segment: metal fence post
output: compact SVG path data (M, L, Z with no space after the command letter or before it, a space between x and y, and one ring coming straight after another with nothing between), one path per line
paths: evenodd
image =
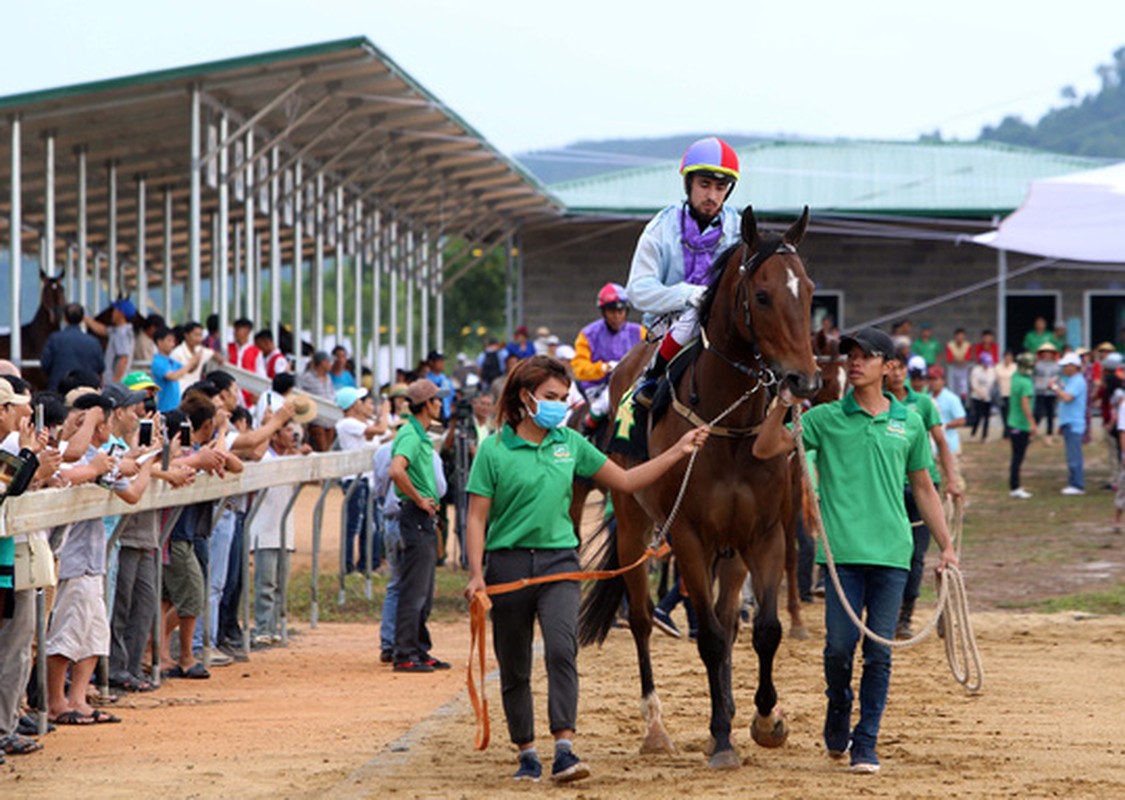
M324 505L327 495L331 488L333 481L325 480L322 486L320 494L314 507L313 518L313 542L311 588L310 613L310 628L316 628L318 624L319 612L319 591L318 584L319 562L319 551L321 542Z

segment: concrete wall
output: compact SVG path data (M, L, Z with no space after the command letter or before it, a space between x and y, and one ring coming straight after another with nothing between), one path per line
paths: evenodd
M940 241L842 236L811 232L802 244L801 254L819 290L843 292L843 323L849 328L886 315L902 316L900 310L997 275L997 252L971 243L957 245ZM564 341L572 339L583 325L597 317L595 301L597 291L606 281L626 282L629 265L643 222L576 223L521 233L526 321L531 326L546 325ZM1096 268L1073 270L1046 267L1009 281L1009 291L1060 292L1062 319L1075 321L1084 341L1087 329L1085 291L1120 291L1125 297L1125 272ZM956 327L965 327L974 340L982 328L997 328L997 295L995 286L908 315L916 322L931 321L939 338L948 339ZM1030 257L1008 254L1008 268L1011 273L1036 260Z

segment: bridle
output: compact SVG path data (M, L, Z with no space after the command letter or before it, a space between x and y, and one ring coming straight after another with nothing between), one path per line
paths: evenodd
M707 334L705 325L700 327L702 348L714 354L735 370L756 381L751 393L764 389L772 389L778 382L778 377L765 361L759 347L749 300L749 280L757 270L768 258L777 253L797 254L797 248L780 237L772 237L762 241L757 249L752 251L748 245L743 246L743 258L738 268L739 275L736 293L736 301L741 307L743 321L749 333L753 351L753 359L751 364L731 358L714 347Z

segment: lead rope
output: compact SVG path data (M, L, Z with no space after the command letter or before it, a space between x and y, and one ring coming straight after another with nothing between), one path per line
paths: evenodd
M849 603L842 589L829 543L823 527L818 498L813 490L802 435L801 412L799 405L793 405L793 431L803 482L810 496L813 535L823 543L828 570L833 585L847 615L864 636L879 644L892 648L913 646L924 640L940 625L950 670L955 680L971 692L979 691L983 683L983 665L971 626L968 600L962 573L957 566L948 565L938 579L939 596L936 611L924 627L910 639L897 641L880 636L867 627ZM958 499L943 506L954 545L960 557L964 513L962 501Z

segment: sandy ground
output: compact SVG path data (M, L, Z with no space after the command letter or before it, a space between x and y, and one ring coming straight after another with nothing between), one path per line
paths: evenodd
M488 687L494 743L483 754L473 750L473 720L464 693L468 638L467 621L435 625L436 654L455 663L452 672L400 676L377 662L376 623L322 624L314 630L302 619L288 648L254 652L250 663L215 669L210 681L172 681L153 694L127 695L110 709L125 720L119 725L62 728L44 738L45 749L30 756L10 756L0 770L0 796L18 798L160 796L172 798L341 797L498 798L559 790L582 798L787 797L1016 797L1125 798L1125 618L983 612L973 615L986 670L984 690L973 696L954 683L937 640L898 653L880 748L884 769L879 776L851 776L825 757L820 739L824 700L821 669L822 605L805 609L814 638L802 643L785 638L777 659L777 686L792 729L789 742L778 751L757 748L747 734L757 670L748 635L743 634L734 653L736 732L744 767L733 773L712 773L703 758L708 704L704 671L692 644L657 635L653 642L654 662L669 731L680 750L675 756L640 756L641 723L633 645L627 630L614 630L604 648L584 650L580 657L582 689L577 750L595 770L591 779L565 790L510 782L514 764L494 679ZM546 739L543 671L537 664L535 691L542 735ZM303 522L294 570L307 569L310 532ZM297 520L309 520L316 493L306 488L299 502ZM337 551L327 532L321 569L333 570ZM331 494L326 517L336 529L338 493ZM979 568L975 581L988 583L1003 574Z

